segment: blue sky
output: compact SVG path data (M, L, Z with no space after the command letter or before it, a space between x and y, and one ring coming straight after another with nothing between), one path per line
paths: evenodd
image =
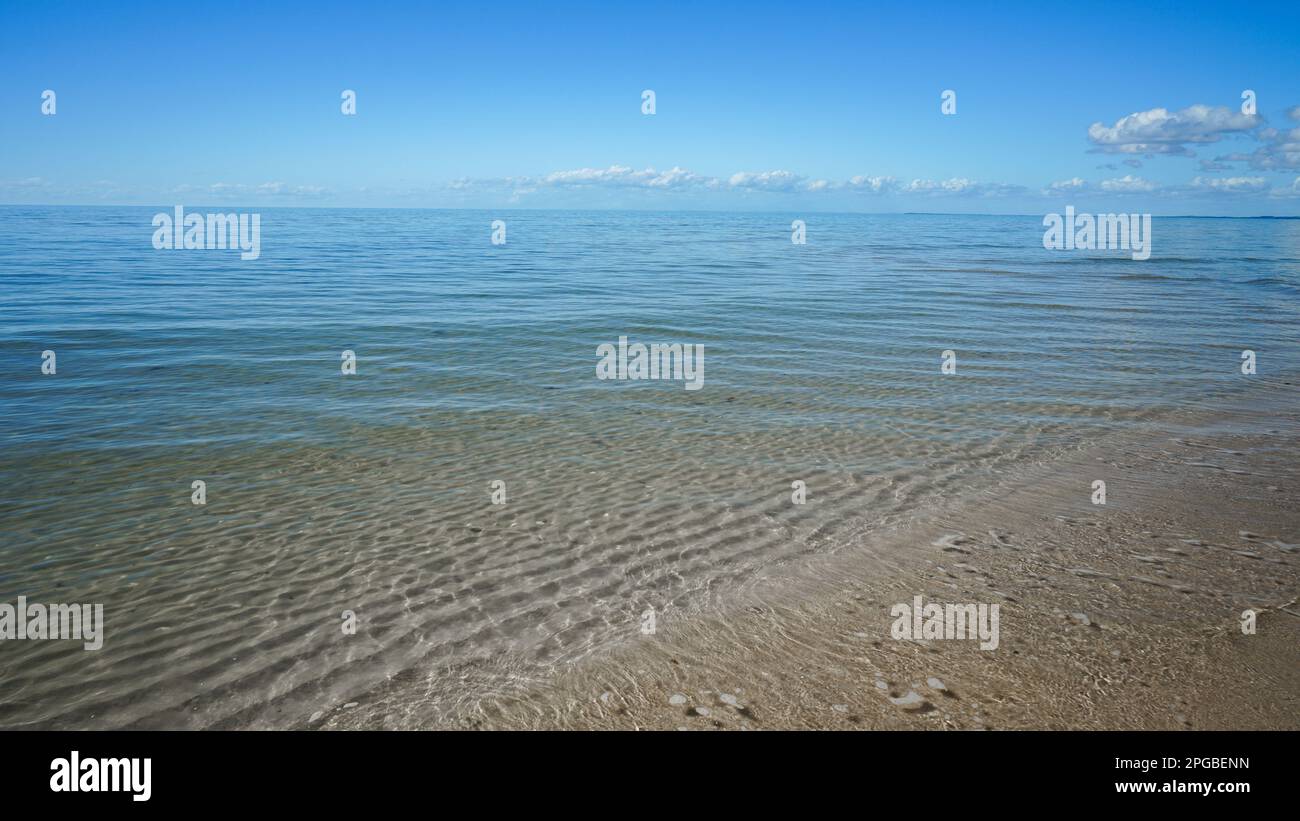
M263 4L4 2L0 2L0 203L67 203L482 207L709 208L1040 213L1064 207L1205 214L1300 214L1300 4L1151 3L999 4L997 12L962 4L771 3L535 4L302 4L297 10ZM345 88L357 92L357 115L343 116L339 97ZM644 89L656 91L656 114L640 113ZM956 91L956 114L941 113L941 92ZM40 112L45 89L56 91L56 114ZM1256 92L1256 115L1241 112L1244 89Z

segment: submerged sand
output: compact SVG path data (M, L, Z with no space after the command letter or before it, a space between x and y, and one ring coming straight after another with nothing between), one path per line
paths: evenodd
M615 650L578 661L547 679L500 682L472 703L430 704L437 672L424 679L396 679L354 703L313 716L313 727L693 729L1300 729L1300 500L1295 459L1300 440L1292 411L1275 406L1174 423L1107 440L973 494L888 532L871 534L854 548L770 571L719 607L659 618L654 635L637 635ZM996 650L980 650L976 641L895 639L890 609L919 595L927 602L1000 604L1000 641ZM1093 504L1093 480L1107 482L1106 505ZM1257 612L1256 633L1242 633L1242 612Z

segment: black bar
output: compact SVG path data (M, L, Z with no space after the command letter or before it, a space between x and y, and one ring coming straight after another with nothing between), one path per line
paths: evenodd
M848 792L873 807L886 800L929 810L946 803L964 803L972 813L1042 799L1044 811L1069 811L1080 806L1131 808L1181 807L1192 801L1205 808L1241 807L1243 802L1283 806L1292 795L1294 733L1226 732L1103 732L913 733L909 732L713 734L688 740L680 733L570 733L296 732L198 732L4 733L0 740L0 763L7 803L57 809L115 808L131 812L165 809L381 809L393 802L410 803L434 815L505 803L545 805L583 804L617 814L638 806L678 807L679 799L697 794L713 800L750 800L765 793L819 801ZM117 792L52 791L53 761L70 759L75 750L84 774L88 759L127 758L149 759L149 799L136 801L129 787ZM1208 784L1211 794L1166 785ZM1133 796L1132 789L1155 791Z

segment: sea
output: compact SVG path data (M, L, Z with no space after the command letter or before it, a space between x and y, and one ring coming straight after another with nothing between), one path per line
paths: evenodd
M62 639L0 639L0 728L294 728L397 677L417 680L426 707L449 715L721 606L751 583L811 556L871 550L873 535L1102 439L1195 418L1230 424L1234 404L1295 401L1300 362L1300 219L1154 218L1149 260L1125 252L1045 249L1043 216L258 208L261 251L155 249L153 217L174 207L0 207L0 603L103 604L103 646ZM689 346L700 370L696 390L684 379L602 379L600 349L625 344Z

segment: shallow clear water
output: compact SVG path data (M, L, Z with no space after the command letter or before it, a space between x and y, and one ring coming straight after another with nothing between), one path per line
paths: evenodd
M1041 218L984 216L261 209L261 259L243 262L236 251L154 251L151 208L3 208L0 222L0 601L103 602L108 629L103 649L89 653L70 641L0 643L0 726L273 726L292 723L398 675L427 677L427 698L454 709L513 678L532 677L638 633L641 613L653 608L660 618L710 605L775 563L849 547L874 529L905 521L988 478L1009 474L1094 438L1239 400L1245 391L1288 390L1300 350L1300 220L1155 219L1153 256L1043 250ZM704 388L688 392L680 381L598 381L596 347L624 335L632 341L704 344ZM808 221L808 245L790 243L790 221ZM508 245L490 244L490 222L507 220ZM342 350L356 351L357 375L340 375ZM1257 352L1258 374L1240 373L1242 350ZM957 374L940 374L941 351L957 352ZM57 375L41 374L41 351L57 352ZM207 482L207 505L190 504L194 479ZM807 482L808 505L790 503L794 480ZM353 637L339 629L345 609L361 620ZM491 504L492 481L505 482L507 503Z

